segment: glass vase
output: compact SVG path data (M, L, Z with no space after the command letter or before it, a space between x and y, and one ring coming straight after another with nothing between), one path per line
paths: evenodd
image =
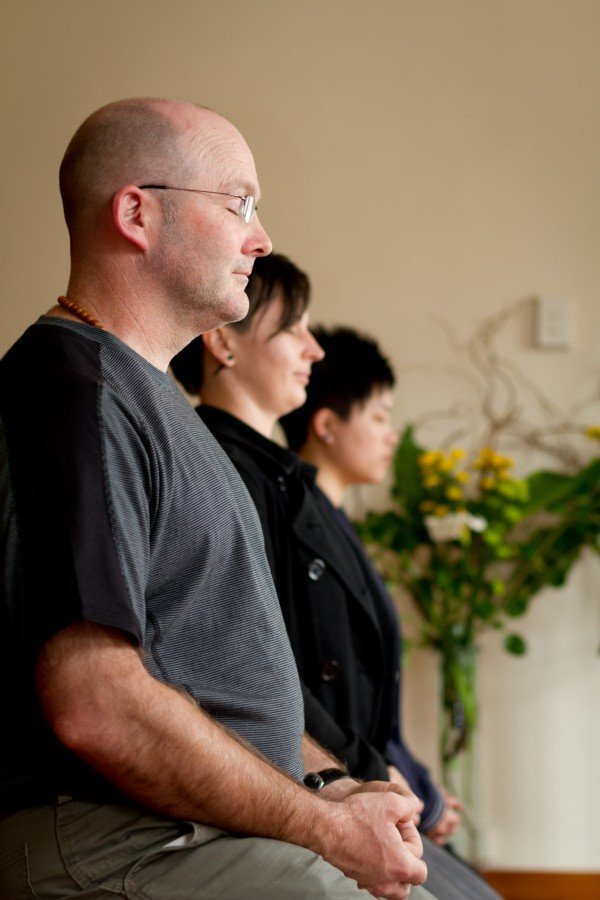
M440 664L440 756L443 787L451 794L459 798L465 808L462 814L462 833L457 835L456 841L459 851L473 863L477 862L478 853L477 830L475 826L474 755L474 739L477 722L476 674L477 662L477 650L475 646L452 644L442 649Z

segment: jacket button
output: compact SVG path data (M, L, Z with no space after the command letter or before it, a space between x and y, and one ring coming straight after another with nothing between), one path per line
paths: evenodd
M311 580L316 582L321 578L325 571L326 566L323 560L319 558L316 558L308 564L308 576Z
M287 485L284 476L279 475L278 477L277 475L277 480L278 486L280 491L285 492L287 491Z
M341 675L341 669L339 663L335 660L329 660L322 666L321 673L321 679L326 682L334 681Z

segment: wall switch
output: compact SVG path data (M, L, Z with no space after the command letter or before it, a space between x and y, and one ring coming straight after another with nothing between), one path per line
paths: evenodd
M552 349L566 349L572 345L572 327L571 304L568 298L556 296L543 295L536 298L535 323L534 341L537 347Z

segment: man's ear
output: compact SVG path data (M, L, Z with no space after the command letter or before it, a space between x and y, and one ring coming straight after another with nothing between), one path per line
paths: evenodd
M235 364L235 357L232 351L230 336L230 332L224 325L212 331L203 334L202 339L205 347L221 367L232 368Z
M311 428L317 438L323 443L327 445L331 445L335 442L336 426L339 418L335 412L327 407L323 407L315 412L311 421Z
M120 189L114 196L112 202L112 212L113 224L122 236L143 251L147 251L149 244L149 226L152 216L156 211L157 200L134 185L127 185Z

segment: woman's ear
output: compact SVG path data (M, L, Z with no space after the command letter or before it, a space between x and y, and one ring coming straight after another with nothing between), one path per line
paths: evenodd
M232 342L230 338L230 331L224 326L201 335L206 350L211 354L220 366L228 368L232 368L235 364L235 357L232 348Z
M311 422L311 427L318 440L327 445L333 444L335 440L336 424L339 418L334 411L325 407L318 410L313 416Z

